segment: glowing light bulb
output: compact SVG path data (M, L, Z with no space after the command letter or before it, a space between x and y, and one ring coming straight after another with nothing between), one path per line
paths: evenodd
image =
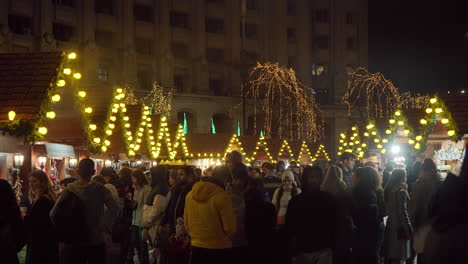
M387 133L385 134L391 134L391 130L386 129L388 130L384 131Z
M77 58L77 54L74 52L72 52L68 54L68 58L71 59L76 59Z
M447 133L448 136L454 136L455 134L455 130L449 130Z
M437 112L438 114L443 112L443 109L441 108L436 108L435 110L436 114Z
M112 123L111 122L108 126L109 128L114 129L115 127L116 126Z
M357 128L356 127L352 127L352 129L354 132Z
M411 139L410 139L409 138L408 143L411 145L415 143L415 141Z
M380 149L384 147L380 144L378 144L377 147L378 148Z
M411 132L407 129L406 129L402 132L405 134L409 134Z
M369 137L369 133L367 131L366 133L365 131L364 136Z
M43 135L47 134L48 131L46 127L39 127L38 130L39 133Z
M94 124L90 124L89 127L92 131L95 131L97 128L98 127Z
M71 74L71 69L69 68L65 68L63 71L64 74L69 75Z
M416 143L414 147L416 149L420 149L420 143Z
M444 117L441 121L442 124L448 124L449 123L449 119L445 118Z
M57 81L57 85L58 87L62 87L65 86L66 83L65 80L62 79Z
M425 125L428 123L426 119L421 119L420 122L420 124Z
M369 129L373 128L375 126L373 124L369 124L369 126L368 124L366 128Z
M74 73L73 76L75 79L81 79L82 75L79 73Z
M432 108L428 108L424 111L426 111L427 114L428 112L428 114L433 112L433 109Z
M386 139L382 139L382 143L388 143L388 140Z
M60 95L56 94L51 97L52 102L59 102L61 99Z
M108 135L112 135L112 131L110 130L106 130L106 134Z
M376 131L372 131L371 134L375 136L377 133Z
M131 127L130 126L129 122L128 124L127 122L124 126L127 128Z
M101 149L102 152L106 152L107 151L107 147L106 146L102 146Z
M386 149L382 149L381 152L383 154L384 154L388 151Z
M433 104L437 102L437 98L431 98L430 101L431 104Z
M78 93L79 97L83 97L82 98L86 97L87 93L84 91L79 91Z
M92 140L96 143L100 143L101 141L101 139L99 138L95 138Z
M110 116L110 120L114 122L116 121L116 117L114 116Z
M92 107L86 107L84 111L89 114L93 112L93 111Z
M54 119L56 117L56 113L54 111L50 111L46 113L46 117L50 119Z
M401 116L401 112L400 111L396 111L395 114L395 116Z
M15 119L16 113L15 111L9 111L8 113L8 117L10 121L13 121Z
M395 124L396 121L394 119L390 119L389 122L391 124Z
M116 91L118 92L116 93L122 93L123 91L123 89L122 88L118 88Z
M398 121L398 125L402 126L403 124L404 126L404 121Z
M381 141L379 139L375 138L374 141L374 143L379 143Z
M422 136L420 135L419 135L415 137L416 141L418 141L422 140Z
M128 116L124 116L124 121L129 121L129 117Z
M108 140L105 140L104 143L107 147L108 146L112 143Z

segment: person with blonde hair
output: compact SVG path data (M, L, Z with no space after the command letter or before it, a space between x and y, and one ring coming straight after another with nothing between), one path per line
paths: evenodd
M327 192L333 196L337 203L338 211L338 216L336 230L336 235L333 257L333 264L348 263L351 255L353 228L353 222L351 214L353 206L353 198L349 189L343 179L343 171L338 167L331 164L326 171L324 180L321 186L321 191Z
M36 170L29 175L29 198L31 202L31 208L29 208L24 220L26 229L27 241L26 263L53 263L58 263L58 240L54 234L53 226L49 216L55 202L56 198L55 194L52 188L50 180L46 173L41 170Z

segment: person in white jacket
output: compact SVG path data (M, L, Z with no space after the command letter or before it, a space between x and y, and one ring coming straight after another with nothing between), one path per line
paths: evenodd
M292 171L287 170L282 173L282 179L283 183L279 188L275 190L272 201L272 204L276 207L277 211L277 224L282 225L286 222L284 222L289 202L294 196L298 195L302 192L296 185Z
M169 186L168 181L168 171L166 166L162 165L159 165L150 169L151 177L151 191L147 199L143 208L143 216L142 223L145 228L150 240L153 241L156 239L157 230L158 228L167 206L171 195Z

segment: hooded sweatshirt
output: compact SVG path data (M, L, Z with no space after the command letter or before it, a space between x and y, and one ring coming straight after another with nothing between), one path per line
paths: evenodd
M230 196L219 186L210 182L197 182L194 186L191 192L187 195L185 205L184 220L186 228L192 239L192 245L196 247L211 249L222 249L231 248L232 244L229 236L236 232L236 217L234 213Z
M86 241L85 244L96 245L103 243L103 234L105 227L104 218L104 205L106 205L111 215L115 216L118 211L117 203L112 196L111 192L103 185L99 183L92 182L89 184L83 184L77 181L69 184L57 202L56 205L60 203L66 192L73 192L77 197L83 201L84 207L85 220L86 227L89 231L90 235L89 241ZM52 210L51 215L55 213L57 206Z

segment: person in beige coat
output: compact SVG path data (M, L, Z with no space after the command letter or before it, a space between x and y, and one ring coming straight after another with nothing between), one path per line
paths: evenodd
M153 241L156 239L157 231L169 201L171 195L169 186L168 181L168 174L167 167L163 165L159 165L150 169L151 177L151 190L145 202L143 209L143 215L142 224L145 228L150 240Z

